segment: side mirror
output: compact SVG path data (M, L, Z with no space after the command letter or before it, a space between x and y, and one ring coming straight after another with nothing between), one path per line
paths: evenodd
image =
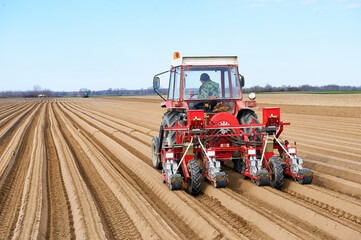
M160 87L160 78L155 76L153 79L153 88L155 89L159 89Z
M245 84L245 81L244 76L240 75L239 77L240 83L241 88L243 88Z

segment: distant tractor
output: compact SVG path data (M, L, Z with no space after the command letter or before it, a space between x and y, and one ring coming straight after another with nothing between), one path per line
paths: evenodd
M241 90L244 85L244 77L238 73L238 57L181 57L176 52L170 70L154 76L153 83L154 90L164 101L160 106L166 109L160 127L159 136L153 138L151 145L153 166L157 169L162 169L162 181L167 184L171 190L180 190L185 184L191 194L198 195L200 191L201 177L217 188L224 188L229 181L228 176L222 170L222 163L229 160L233 161L234 170L242 174L243 178L249 178L258 186L269 185L277 189L282 189L284 175L289 175L301 184L310 184L314 178L313 173L310 169L303 168L303 159L297 156L296 147L290 145L288 141L283 141L279 138L284 126L289 124L281 121L279 107L263 108L263 123L261 124L253 109L259 109L254 92L249 94L249 100L244 100ZM156 90L160 88L160 77L164 74L170 74L167 100Z
M88 92L84 92L83 97L84 98L88 98L89 96Z

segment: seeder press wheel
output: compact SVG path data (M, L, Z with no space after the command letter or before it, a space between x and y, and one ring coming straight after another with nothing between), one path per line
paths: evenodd
M226 187L227 180L226 178L226 174L223 172L217 172L216 175L216 181L212 181L212 185L216 188L222 188Z
M172 174L170 177L170 183L169 181L168 185L171 190L181 190L182 188L182 176L179 174Z
M300 178L295 179L301 184L311 184L313 179L313 174L309 174L311 173L311 170L309 169L300 169L298 173L298 175L300 175L304 177L302 179Z
M268 171L264 170L260 170L257 175L257 176L259 179L260 180L254 179L255 184L258 186L269 186L270 184L270 179Z

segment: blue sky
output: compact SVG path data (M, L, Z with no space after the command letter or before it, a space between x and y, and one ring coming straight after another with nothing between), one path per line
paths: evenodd
M231 1L213 0L190 1L186 0L121 1L111 0L94 1L90 0L36 1L0 0L0 90L31 90L34 85L53 90L77 91L81 88L96 90L112 88L125 88L132 89L147 88L151 86L153 75L168 69L174 51L179 51L182 56L211 55L235 55L239 57L240 72L246 77L246 87L270 84L274 86L291 85L297 86L302 84L319 85L333 84L361 86L361 0L235 0Z

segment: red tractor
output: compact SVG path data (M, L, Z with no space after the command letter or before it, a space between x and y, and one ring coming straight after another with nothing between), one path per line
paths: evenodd
M181 57L176 52L170 70L154 76L153 83L154 90L164 101L160 107L166 108L159 131L159 136L152 139L152 156L153 166L157 169L161 169L163 182L168 184L170 190L181 190L184 183L191 194L198 195L200 191L201 177L217 188L225 187L229 179L221 167L225 161L232 160L235 171L241 173L244 178L250 178L258 186L269 185L277 189L281 189L284 175L289 175L302 184L310 184L314 178L313 173L310 169L303 168L303 159L296 156L296 147L290 145L288 141L282 141L279 137L283 130L283 125L290 125L281 121L279 108L263 108L263 123L261 124L253 109L259 108L254 93L249 94L249 100L244 100L241 91L244 84L244 77L239 74L237 57ZM157 91L160 87L160 77L170 73L167 101Z

